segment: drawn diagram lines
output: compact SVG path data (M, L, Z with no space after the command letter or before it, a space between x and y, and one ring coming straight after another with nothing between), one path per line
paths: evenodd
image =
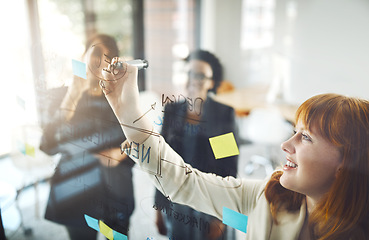
M147 114L152 110L155 110L156 102L150 106L152 107L147 111L140 117L134 121L133 120L133 125L135 123Z
M212 175L222 179L222 181L231 182L231 179L229 178L233 178L234 184L234 185L221 184L217 184L217 183L212 181L205 177L201 174L196 174L197 177L201 177L204 180L216 186L224 188L238 188L242 186L242 182L241 179L236 178L232 177L229 176L225 177L220 176L213 173ZM185 174L187 175L193 172L193 170L189 167L186 165L184 166L177 164L165 159L161 159L161 161L166 162L173 165L177 167L184 168L185 170Z
M190 173L192 173L192 171L187 165L183 166L179 165L164 159L161 159L161 161L167 162L174 165L185 169L185 173L186 175Z

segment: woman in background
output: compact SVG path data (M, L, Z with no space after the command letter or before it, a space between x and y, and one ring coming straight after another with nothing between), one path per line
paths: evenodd
M134 201L132 177L132 171L133 161L121 154L120 147L121 139L125 137L113 112L102 93L99 84L102 68L106 67L112 56L117 56L119 53L116 41L108 35L99 34L89 39L86 44L86 49L83 58L87 65L87 80L75 76L70 87L64 87L50 90L50 95L54 99L48 108L49 122L44 128L40 149L50 155L61 153L62 157L51 180L51 191L45 215L46 219L62 224L66 226L71 239L96 239L98 233L86 224L84 214L103 221L114 230L127 235L130 217L134 208Z
M233 108L213 100L211 94L215 94L223 79L223 68L218 58L213 54L207 51L201 50L197 50L190 53L185 60L187 64L188 78L186 87L187 93L186 98L192 99L181 102L169 103L165 104L164 119L161 133L167 142L183 159L187 163L201 171L208 173L213 173L222 177L231 176L236 177L237 173L238 156L234 156L216 160L209 142L209 138L232 132L236 135L235 113ZM157 213L157 217L156 221L159 232L175 240L185 239L201 240L208 239L232 239L226 237L232 233L227 234L226 227L221 221L216 218L206 214L198 212L190 207L178 204L172 203L162 194L157 190L155 198L155 205L159 208L169 211L169 208L199 222L204 223L201 227L194 227L192 222L188 221L179 221L160 210Z
M104 71L105 83L103 90L123 129L128 140L151 148L149 163L131 156L141 167L155 171L160 160L160 174L150 175L159 190L163 190L173 201L187 205L221 219L223 206L248 216L248 222L246 239L281 239L285 240L302 239L318 239L322 240L333 239L366 239L369 235L369 101L335 94L322 94L309 98L296 111L296 126L294 135L280 146L286 154L286 163L282 171L277 171L264 181L232 178L223 178L202 172L184 163L182 159L165 141L162 137L150 132L153 128L149 120L144 118L132 125L133 120L141 115L138 105L137 68L125 64L126 71L117 76ZM136 131L142 128L149 131Z

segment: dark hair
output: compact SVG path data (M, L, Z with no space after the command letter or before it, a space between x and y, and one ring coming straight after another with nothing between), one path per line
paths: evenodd
M99 79L102 79L101 70L102 72L103 65L101 65L101 61L110 61L114 57L119 56L119 51L116 40L111 36L104 34L95 34L88 38L85 44L85 51L82 55L90 54L89 58L93 56L94 60L90 59L87 64L89 69L94 76ZM102 52L102 48L100 47L104 47L106 52ZM102 56L106 54L107 58Z
M192 60L200 60L206 62L211 66L213 74L212 78L214 82L214 88L209 91L216 93L218 87L223 79L223 69L222 65L217 57L213 54L207 51L203 50L196 50L192 52L184 59L187 63L188 62Z
M104 34L96 34L92 36L86 41L85 47L85 51L84 54L91 48L93 43L97 40L98 40L103 44L109 49L109 54L113 57L119 56L119 48L118 48L116 40L111 36Z

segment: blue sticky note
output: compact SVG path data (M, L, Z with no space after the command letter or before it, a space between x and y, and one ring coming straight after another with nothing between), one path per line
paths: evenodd
M84 216L88 226L92 228L97 231L100 231L99 225L99 221L96 219L89 216L85 214Z
M248 218L249 217L245 215L232 210L226 207L223 207L223 223L227 225L243 232L246 233Z
M19 141L17 141L17 149L24 155L26 155L26 147L24 143Z
M77 76L82 78L87 79L86 66L86 64L82 62L72 59L72 62L73 74Z
M114 230L113 229L113 234L114 240L128 240L127 236L121 233L117 232Z

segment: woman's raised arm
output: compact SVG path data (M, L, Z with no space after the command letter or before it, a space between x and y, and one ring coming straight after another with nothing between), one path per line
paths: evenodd
M137 82L137 68L123 63L123 70L110 69L110 68L103 70L104 80L101 80L100 85L104 92L108 101L121 124L124 132L127 138L127 142L123 146L126 152L140 167L144 171L148 173L155 186L169 199L175 202L188 205L195 209L217 217L222 220L222 214L223 206L244 214L248 214L250 210L254 207L256 200L261 194L264 184L262 181L244 181L231 177L224 178L211 174L202 172L185 163L181 157L170 147L160 135L152 132L153 127L150 120L140 111L139 98L139 94Z
M126 137L129 142L135 141L133 142L141 143L146 140L150 135L146 133L153 130L150 120L143 116L139 106L139 94L137 82L138 69L134 66L129 65L122 60L123 68L115 69L111 65L106 69L102 69L102 75L104 79L100 81L100 85L108 101L120 123ZM116 57L113 61L119 61ZM134 120L141 119L138 121Z

